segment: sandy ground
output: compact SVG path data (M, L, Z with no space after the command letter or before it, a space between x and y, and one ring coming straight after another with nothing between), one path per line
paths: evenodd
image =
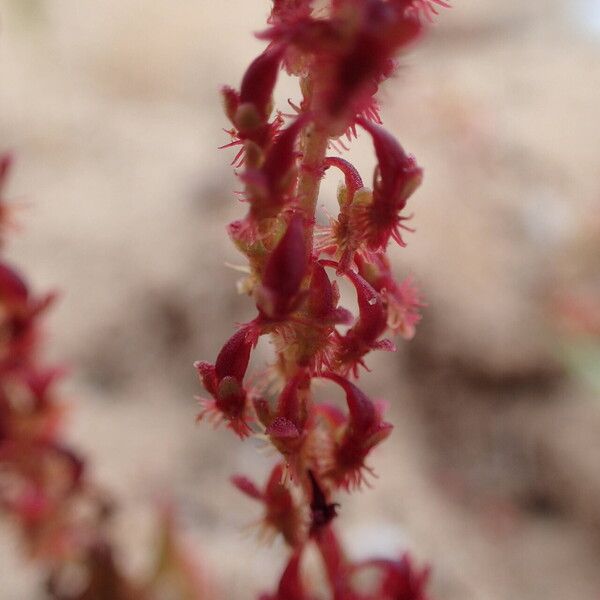
M600 132L600 35L598 2L547 0L527 3L457 2L384 91L384 120L426 169L426 182L413 201L416 231L407 249L395 252L398 274L413 272L429 303L417 338L394 355L373 357L374 375L364 379L369 392L390 400L395 433L372 460L380 478L373 489L342 500L341 524L353 553L392 553L406 547L433 566L434 597L447 600L596 600L600 595L600 410L598 391L573 374L564 358L565 342L549 302L561 290L598 284L600 179L597 175ZM99 479L113 490L124 508L115 529L131 569L143 568L155 501L167 496L177 504L184 532L227 599L246 600L272 585L284 554L280 546L258 548L249 527L257 515L251 503L232 490L227 476L238 471L263 479L271 459L223 434L194 424L196 383L191 364L196 359L213 357L233 325L251 316L251 304L234 293L236 277L223 263L239 261L222 228L242 210L231 195L235 187L227 153L215 150L224 141L217 89L222 82L237 83L245 66L262 46L249 35L264 23L266 1L227 0L218 11L212 2L108 0L75 4L66 0L0 0L0 141L19 157L9 195L26 205L19 218L23 228L10 249L11 258L28 272L40 290L57 287L63 295L48 324L48 356L73 366L65 391L72 404L68 436L86 452ZM14 533L6 526L0 536L0 597L4 600L38 600L38 572L20 561ZM364 173L372 168L368 145L359 139L351 151ZM292 82L285 82L279 98L298 97ZM336 181L326 182L324 200L329 203Z

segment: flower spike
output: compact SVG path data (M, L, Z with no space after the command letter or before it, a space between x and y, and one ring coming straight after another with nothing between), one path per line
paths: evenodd
M238 193L248 205L248 215L231 223L227 229L238 250L248 258L247 276L238 287L254 300L258 315L226 343L215 364L197 363L199 374L212 397L203 414L224 421L242 437L249 435L251 423L279 458L264 489L241 476L234 478L238 489L264 506L263 525L282 536L293 549L275 592L262 595L259 600L314 600L326 594L337 600L423 600L425 578L401 561L379 559L353 563L345 554L332 525L339 509L334 494L360 487L372 472L367 463L371 451L391 434L392 425L383 419L383 404L374 402L354 384L371 350L394 350L393 342L385 338L386 330L410 340L420 319L421 298L411 279L395 281L386 253L390 238L403 246L402 231L407 229L406 203L423 178L420 166L382 126L377 93L380 85L394 73L398 55L422 34L437 6L445 6L447 0L273 0L267 29L256 36L270 44L248 67L239 91L224 87L225 112L233 125L231 146L242 147L234 161L244 188ZM377 161L371 190L365 186L359 172L346 158L326 155L331 149L341 154L360 128L369 134ZM339 209L326 226L318 224L319 187L327 170L335 167L344 176L337 193ZM251 393L243 388L250 351L258 336L269 334L273 357L254 378ZM280 68L300 79L301 98L288 99L292 115L273 106L274 89ZM314 577L303 579L301 565L306 547L318 549L329 586L317 588ZM345 393L345 406L321 400L312 381L317 377L331 381ZM340 306L339 278L347 278L356 294L357 316Z

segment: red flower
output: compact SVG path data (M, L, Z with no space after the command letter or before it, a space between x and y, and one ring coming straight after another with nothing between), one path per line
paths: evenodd
M338 485L347 489L359 486L364 478L364 471L372 472L365 464L365 460L370 451L390 434L393 426L382 420L381 412L369 398L356 386L343 377L334 373L326 373L322 376L335 382L345 391L348 408L348 415L341 427L339 423L330 422L334 427L334 446L329 460L330 464L324 469L323 476L332 480Z
M332 368L344 375L351 371L357 377L359 366L365 366L363 358L370 351L374 349L392 351L396 348L391 341L386 339L382 340L379 339L385 330L387 321L387 312L381 297L370 284L357 273L350 270L345 273L356 289L359 312L358 319L345 335L337 334L331 364ZM326 266L338 267L336 262L322 259L321 263Z
M429 568L419 571L415 570L408 555L404 555L401 559L395 561L387 559L375 559L360 563L356 566L355 573L372 567L381 572L379 585L374 592L362 600L428 600L428 596L425 591L429 576Z
M284 465L278 464L273 469L264 490L260 490L255 484L243 476L234 476L231 481L238 489L248 496L263 503L265 511L261 523L265 533L281 533L286 543L293 547L299 546L306 539L308 526L306 514L295 500L289 488L283 483L284 475Z
M271 411L264 405L257 405L257 414L266 428L265 432L271 442L284 458L292 479L296 482L302 481L306 476L307 471L313 458L310 453L310 429L307 425L309 418L306 399L310 385L310 381L305 373L301 372L290 380L279 395L275 409Z
M247 326L239 329L225 344L217 357L215 365L202 361L197 361L194 365L206 390L211 394L212 399L200 399L203 409L197 419L208 418L216 424L225 419L232 430L242 438L249 435L251 431L248 422L247 392L243 386L243 380L248 364L251 350L257 341L251 328Z
M354 216L364 196L356 193L364 188L362 180L357 170L346 160L336 157L326 157L325 162L325 169L334 166L341 170L344 175L345 183L338 191L338 201L340 208L337 220L331 219L330 226L320 231L323 238L319 243L318 249L327 253L333 254L338 261L338 274L344 273L351 267L355 253L361 246L364 233L360 228L356 227Z
M306 10L288 11L286 19L272 19L273 27L259 36L288 45L288 55L286 62L290 71L297 73L308 63L314 79L319 82L319 90L314 106L318 123L326 127L330 137L336 137L353 128L357 114L367 118L374 116L378 120L377 105L373 97L381 81L389 76L394 68L393 59L399 50L414 40L422 30L422 25L417 15L407 9L410 3L378 0L347 0L333 3L331 19L312 18ZM295 49L302 58L291 59L289 55Z
M37 298L32 295L26 283L17 272L6 264L0 262L0 372L12 371L22 368L31 362L33 349L38 338L38 330L36 326L36 317L51 304L56 295L50 294Z
M306 301L294 329L294 336L289 343L297 357L298 365L303 368L308 368L310 373L317 374L321 372L324 366L330 365L335 345L334 326L338 324L348 324L352 322L353 316L348 310L338 306L339 294L337 283L330 281L322 265L318 262L314 262Z
M222 88L222 94L226 113L235 128L229 132L233 139L231 143L222 147L241 145L247 140L255 144L260 148L265 149L272 140L282 124L282 117L276 116L273 122L269 123L268 119L272 111L272 94L275 86L284 48L280 45L271 45L251 63L243 77L239 92L228 86ZM237 163L244 151L243 147L233 162Z
M260 315L259 322L281 321L297 308L301 299L299 295L300 287L306 273L308 262L305 242L303 216L296 212L292 217L283 236L269 257L264 268L261 285L255 291L257 305Z
M383 129L360 117L357 122L372 136L378 163L374 173L373 190L373 201L365 209L359 226L365 231L365 239L368 246L372 251L385 250L391 236L401 246L405 245L399 229L408 229L401 223L408 218L400 215L408 199L420 184L422 180L422 170L411 155L407 155L395 139Z
M374 254L369 257L371 262L369 262L361 256L355 257L359 272L373 287L380 294L387 309L387 326L393 333L398 334L408 340L414 337L416 326L421 319L419 309L425 306L421 298L419 291L414 284L410 276L399 283L394 279L391 270L389 260L384 254Z
M301 576L300 565L300 561L302 555L300 551L296 551L292 555L286 566L279 583L277 591L274 595L266 594L261 595L260 600L311 600L312 596L307 595Z

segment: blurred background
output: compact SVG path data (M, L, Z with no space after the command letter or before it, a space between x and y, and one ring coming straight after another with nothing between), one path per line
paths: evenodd
M363 378L366 391L389 401L394 434L371 459L380 477L373 488L341 500L340 523L352 555L393 554L405 548L433 566L433 597L446 600L597 600L600 596L600 17L600 0L456 1L440 17L426 40L402 60L403 67L382 92L384 122L426 169L424 185L411 200L415 229L405 250L393 250L397 275L413 274L428 304L415 339L392 355L371 356L372 375ZM18 161L7 195L22 206L9 255L39 290L58 289L62 297L47 322L48 359L72 366L63 388L71 404L67 436L85 452L99 480L113 491L123 509L114 528L131 570L143 568L158 501L173 501L188 541L227 599L248 600L273 586L286 552L277 544L258 547L252 527L259 508L231 488L229 475L242 472L263 482L272 459L222 431L195 425L197 383L191 362L213 358L234 325L252 316L252 303L235 293L236 273L224 264L241 262L224 233L225 224L245 211L232 194L237 184L231 172L232 151L215 149L227 141L218 93L221 83L238 85L246 65L263 47L250 34L264 27L268 0L101 0L0 0L0 148L13 150ZM0 597L4 600L39 599L39 571L22 562L15 533L5 524L0 530ZM359 139L350 152L368 182L373 164L369 144ZM294 83L284 81L280 100L299 99ZM323 201L331 204L336 179L325 183Z

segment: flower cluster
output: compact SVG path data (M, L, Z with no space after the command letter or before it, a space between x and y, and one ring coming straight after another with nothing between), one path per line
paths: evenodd
M29 556L48 566L47 593L58 600L156 600L169 591L170 597L180 600L200 600L205 597L201 584L174 534L172 520L166 512L161 527L161 540L157 548L158 560L146 582L133 581L117 564L108 529L108 523L114 508L113 500L93 482L82 456L63 440L62 425L66 406L60 399L56 384L64 370L46 366L40 359L40 319L53 300L53 294L36 296L22 276L4 260L0 258L0 514L11 519L21 532ZM3 196L11 165L10 154L0 155L0 246L4 246L5 231L11 223L11 211Z
M240 147L233 161L244 188L242 195L248 209L245 217L230 224L227 232L249 262L249 275L240 286L256 303L256 317L238 328L222 348L214 364L203 361L195 365L209 398L201 398L200 418L224 424L241 438L261 436L281 456L263 489L240 475L233 480L241 491L264 506L264 529L281 535L293 550L276 594L262 596L263 600L308 600L313 597L301 578L301 560L308 543L320 549L333 597L338 600L424 600L426 572L415 571L409 560L375 560L354 564L345 557L332 526L339 507L332 499L337 490L350 491L361 486L372 472L367 460L372 450L390 435L393 426L384 419L384 405L369 398L355 383L371 350L395 350L387 332L411 339L420 318L421 297L410 279L395 281L386 252L391 241L404 246L403 231L408 231L406 205L422 180L422 170L391 134L383 129L376 94L381 83L393 73L398 55L419 37L442 0L274 0L267 29L258 35L269 45L249 66L238 89L222 88L226 116L231 122L231 145ZM339 154L362 129L370 137L377 162L370 187L366 186L357 169ZM340 212L325 225L318 224L315 212L321 179L331 168L342 175L337 197ZM281 69L300 79L301 102L292 103L292 115L274 110L273 93ZM247 375L251 355L261 336L270 336L276 357L260 374ZM357 316L341 306L337 278L344 278L356 292ZM371 584L368 591L358 585L367 572ZM316 383L322 383L323 394L315 394Z

